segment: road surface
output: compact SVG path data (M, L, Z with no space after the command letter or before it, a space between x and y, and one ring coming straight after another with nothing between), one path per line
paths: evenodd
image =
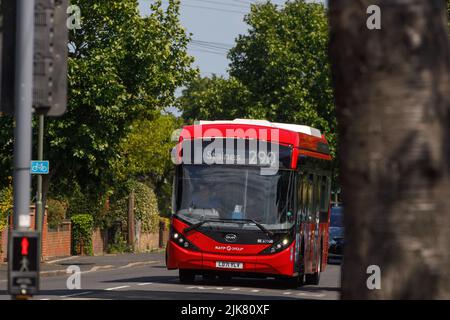
M66 284L69 275L61 275L46 277L41 277L41 294L32 298L36 300L64 300L87 299L100 299L143 300L147 299L188 300L264 300L269 299L273 300L312 299L338 299L340 283L340 266L336 264L328 265L326 271L322 274L320 284L316 286L304 286L297 289L284 289L282 284L273 279L253 279L237 278L227 282L213 281L205 281L199 276L194 284L180 284L178 280L178 271L166 271L163 254L152 254L148 265L141 265L133 266L132 262L126 267L122 267L81 273L81 289L68 290ZM10 299L6 291L7 281L3 278L0 282L0 300Z

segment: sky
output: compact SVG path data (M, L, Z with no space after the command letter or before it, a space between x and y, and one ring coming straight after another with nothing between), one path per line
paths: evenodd
M186 29L188 33L192 33L192 42L188 48L188 53L195 58L194 66L199 66L202 76L209 76L212 74L227 76L227 71L229 62L226 56L227 50L233 47L235 40L239 34L245 34L247 30L247 26L243 21L244 15L250 11L250 4L258 2L256 0L181 0L181 7L180 12L181 23ZM141 13L146 16L150 11L149 7L153 0L139 0ZM272 0L271 2L281 5L286 1L283 0ZM168 0L163 0L163 4L167 4Z

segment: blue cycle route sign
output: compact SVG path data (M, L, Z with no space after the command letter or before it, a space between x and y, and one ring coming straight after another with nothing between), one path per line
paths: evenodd
M31 174L36 175L45 175L49 174L49 161L31 161Z

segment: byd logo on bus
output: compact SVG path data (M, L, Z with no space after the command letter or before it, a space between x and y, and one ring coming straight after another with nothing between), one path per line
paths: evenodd
M184 164L205 164L209 165L218 164L255 165L260 166L261 175L274 175L278 173L280 157L279 154L279 129L274 128L260 129L250 128L246 130L242 129L226 129L224 135L220 129L212 128L208 128L204 132L201 125L195 125L193 136L189 130L183 129L177 130L172 133L172 141L178 142L171 154L172 161L175 165ZM193 141L193 146L189 143L182 143L185 141ZM233 139L237 139L237 143L230 143ZM180 136L184 139L179 141ZM231 140L225 142L224 139Z

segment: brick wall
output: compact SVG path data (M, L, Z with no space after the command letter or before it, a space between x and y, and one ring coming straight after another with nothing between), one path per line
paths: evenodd
M71 246L71 225L70 221L65 221L54 230L49 230L47 223L47 209L45 210L42 233L42 256L44 260L48 260L49 258L70 256ZM0 235L0 262L4 262L7 256L8 232L6 228ZM34 229L35 223L35 207L31 205L30 209L31 229Z
M45 260L52 257L65 257L71 255L71 223L68 219L59 225L55 230L47 229L46 236L43 243L43 256Z
M135 248L136 252L145 252L154 250L158 248L159 248L159 233L141 233L138 238L137 240L136 238Z
M135 251L138 252L146 252L154 250L160 248L160 236L162 236L162 241L164 246L169 236L169 231L167 230L163 230L162 233L141 233L136 240L135 247Z
M108 242L107 237L107 232L103 231L98 228L96 229L95 229L92 235L93 253L95 255L100 255L104 253L106 251Z

